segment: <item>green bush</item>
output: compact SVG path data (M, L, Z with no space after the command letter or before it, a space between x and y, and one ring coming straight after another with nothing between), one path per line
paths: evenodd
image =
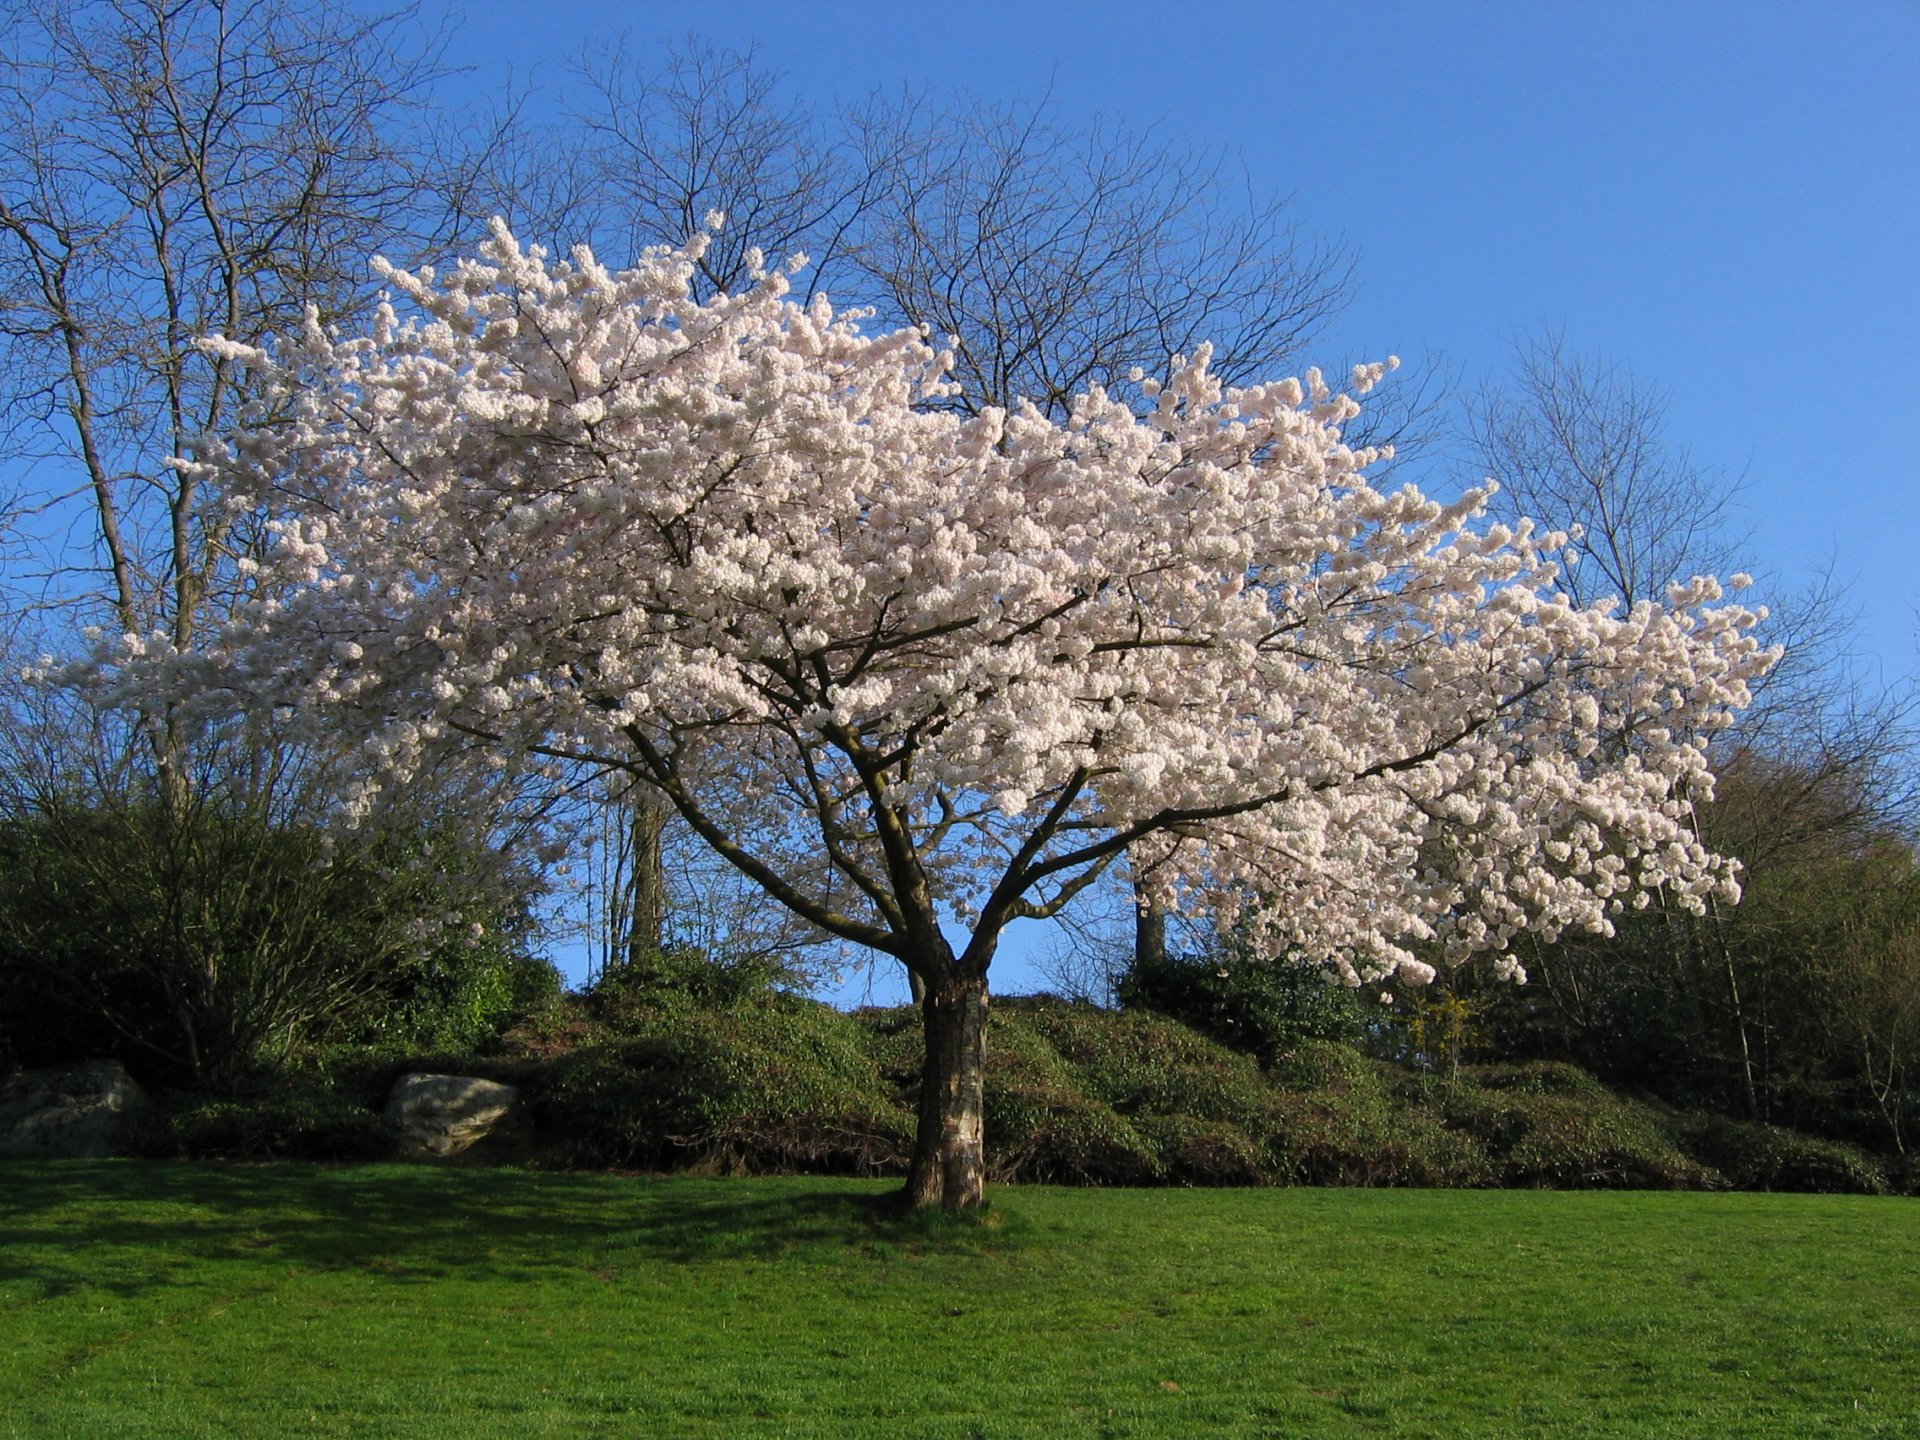
M1162 1174L1169 1183L1196 1186L1240 1186L1268 1183L1267 1156L1263 1148L1239 1125L1187 1115L1145 1115L1134 1118L1134 1128L1156 1151Z
M921 1015L914 1006L866 1007L853 1013L852 1018L860 1030L867 1054L892 1092L911 1108L915 1103L925 1050ZM1000 1040L1000 1012L996 1005L991 1016L988 1033L988 1076L997 1063L996 1048Z
M1493 1168L1493 1183L1508 1187L1563 1188L1705 1188L1715 1178L1685 1153L1652 1108L1613 1096L1583 1071L1563 1063L1464 1070L1454 1079L1419 1078L1408 1081L1409 1092L1437 1112L1445 1126L1476 1141Z
M1448 1077L1413 1071L1328 1041L1305 1041L1277 1057L1269 1076L1245 1057L1164 1018L1034 997L997 1004L990 1027L984 1101L988 1172L997 1181L1089 1184L1628 1187L1713 1187L1888 1193L1920 1179L1839 1142L1706 1114L1683 1115L1613 1094L1581 1068L1559 1063L1466 1067ZM749 1171L899 1172L911 1150L922 1045L919 1013L910 1007L843 1015L817 1003L762 989L714 1006L678 988L629 987L618 997L569 997L481 1052L339 1046L311 1053L300 1067L253 1073L229 1093L163 1095L140 1129L141 1153L197 1158L354 1160L387 1157L394 1139L379 1112L396 1078L410 1069L478 1075L523 1087L545 1159L578 1166Z
M1380 1070L1379 1064L1347 1044L1322 1041L1302 1042L1276 1057L1268 1072L1270 1083L1284 1091L1344 1090L1376 1086Z
M733 1007L776 994L789 973L777 959L761 955L714 956L692 947L674 947L601 972L585 995L588 1012L600 1022L618 1030L633 1020L644 1027L663 1006L710 1010Z
M1112 1106L1077 1083L1069 1066L1032 1023L1032 1016L1012 1007L996 1009L988 1034L988 1062L985 1083L985 1135L989 1169L997 1178L1010 1181L1106 1185L1149 1184L1164 1177L1155 1148Z
M1900 1188L1879 1160L1849 1145L1774 1126L1695 1111L1677 1118L1674 1127L1695 1159L1713 1168L1731 1188L1746 1190L1883 1195Z
M1300 1044L1316 1041L1358 1042L1362 1035L1364 1018L1358 997L1346 985L1330 984L1320 966L1256 956L1235 942L1223 942L1212 951L1195 955L1172 955L1143 964L1136 960L1119 982L1116 995L1124 1010L1149 1012L1171 1018L1237 1051L1254 1056L1264 1065Z
M1022 1020L1047 1041L1064 1062L1075 1084L1123 1115L1185 1116L1257 1130L1264 1126L1273 1101L1257 1063L1182 1024L1159 1015L1108 1011L1087 1004L1050 1001L1027 1002L1018 1012Z
M173 1092L161 1095L139 1121L128 1148L151 1158L247 1161L286 1159L317 1161L371 1161L392 1158L397 1136L382 1114L312 1072L295 1072L256 1080L230 1094L210 1095L198 1092Z
M339 1040L465 1045L510 1024L514 1007L558 982L519 951L527 897L498 882L459 836L341 836L197 795L184 809L151 802L37 801L0 818L0 1055L19 1065L50 1065L83 1058L119 1058L145 1083L234 1089L253 1072L282 1062L308 1044Z
M1348 1186L1482 1186L1494 1183L1494 1170L1480 1144L1470 1135L1449 1129L1437 1113L1396 1093L1392 1081L1405 1074L1386 1063L1372 1060L1340 1045L1316 1041L1296 1048L1278 1069L1273 1116L1265 1145L1268 1172L1284 1183Z
M1615 1100L1615 1095L1592 1074L1576 1065L1564 1062L1542 1061L1515 1065L1486 1065L1473 1067L1463 1073L1469 1075L1473 1086L1485 1091L1571 1098L1591 1103L1606 1103Z
M866 1173L899 1168L911 1143L912 1115L889 1093L853 1019L815 1002L777 994L721 1011L681 1005L629 1010L622 1019L626 1038L590 1045L551 1063L529 1086L535 1124L559 1143L572 1164L731 1170L808 1170Z
M1151 1184L1166 1176L1154 1145L1125 1117L1080 1085L1066 1062L1032 1023L1035 1003L1017 1000L995 1004L987 1035L987 1064L984 1079L984 1136L989 1173L996 1181L1106 1185ZM857 1016L875 1064L908 1115L916 1107L923 1055L920 1015L910 1007L862 1010Z
M522 952L509 938L490 933L480 938L455 936L399 964L378 993L362 1004L358 1020L342 1027L341 1039L380 1049L429 1049L447 1052L466 1052L485 1046L511 1028L555 1009L562 993L562 979L551 961Z

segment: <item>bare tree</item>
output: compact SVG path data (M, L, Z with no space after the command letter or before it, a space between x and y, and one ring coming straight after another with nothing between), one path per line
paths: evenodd
M1665 586L1693 575L1735 571L1744 536L1731 529L1741 487L1740 478L1698 463L1665 435L1666 396L1622 366L1576 352L1560 332L1548 332L1515 345L1512 375L1503 383L1484 387L1468 405L1465 419L1473 458L1501 487L1498 503L1506 512L1574 532L1577 560L1563 568L1562 587L1583 605L1613 594L1626 605L1663 596Z
M1262 197L1225 156L1104 121L1073 127L1044 99L1037 104L998 106L960 100L938 112L923 104L870 105L857 121L865 150L889 157L899 180L879 195L850 253L864 293L902 320L954 338L960 407L1006 406L1023 397L1059 417L1089 385L1136 394L1134 373L1159 379L1175 357L1210 343L1217 373L1230 384L1297 361L1304 345L1346 298L1350 260L1335 247L1307 242L1294 228L1285 199Z
M182 6L158 0L28 0L8 10L0 99L10 121L0 140L0 401L6 458L29 468L28 527L40 542L33 601L73 607L116 628L189 649L221 594L233 555L253 539L249 520L206 506L190 459L198 437L230 425L250 394L246 368L197 342L214 333L251 342L299 328L311 306L324 324L355 314L373 298L364 256L376 249L427 250L445 216L433 168L403 136L441 72L432 40L405 9L367 14L277 0L215 0ZM178 785L183 735L164 718L147 735L164 784Z
M691 37L667 51L659 68L648 71L625 38L610 51L585 54L575 69L580 82L569 115L577 129L596 211L589 236L601 253L632 253L650 243L678 243L706 229L711 214L727 217L700 259L696 294L733 290L751 282L756 251L775 264L804 251L811 263L799 282L809 293L838 275L876 200L896 183L902 154L884 149L861 149L845 127L821 120L805 102L785 95L779 76L761 66L752 50L732 53Z

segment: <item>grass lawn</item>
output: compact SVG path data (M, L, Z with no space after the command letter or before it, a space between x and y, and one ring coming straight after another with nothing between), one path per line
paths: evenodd
M0 1435L11 1437L284 1437L799 1436L1702 1436L1920 1436L1920 1206L1908 1200L1738 1194L1274 1190L996 1190L990 1224L889 1219L873 1201L888 1185L819 1179L717 1180L402 1168L215 1167L123 1162L0 1165Z

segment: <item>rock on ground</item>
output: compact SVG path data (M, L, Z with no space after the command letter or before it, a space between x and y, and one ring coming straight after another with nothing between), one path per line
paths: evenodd
M400 1132L400 1150L420 1157L442 1158L460 1153L484 1139L506 1120L519 1098L516 1087L473 1077L415 1073L404 1074L395 1084L384 1113Z
M0 1084L0 1158L101 1158L115 1153L127 1116L145 1104L146 1095L118 1061L94 1061L60 1068L25 1072Z

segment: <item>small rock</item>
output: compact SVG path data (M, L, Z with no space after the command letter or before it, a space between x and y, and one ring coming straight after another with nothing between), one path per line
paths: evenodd
M114 1154L127 1116L146 1103L145 1093L118 1061L92 1061L73 1066L25 1072L0 1084L0 1158L101 1158Z
M384 1113L400 1132L402 1151L425 1157L443 1158L460 1153L487 1137L506 1119L518 1100L517 1087L473 1077L415 1073L402 1076L395 1084Z

